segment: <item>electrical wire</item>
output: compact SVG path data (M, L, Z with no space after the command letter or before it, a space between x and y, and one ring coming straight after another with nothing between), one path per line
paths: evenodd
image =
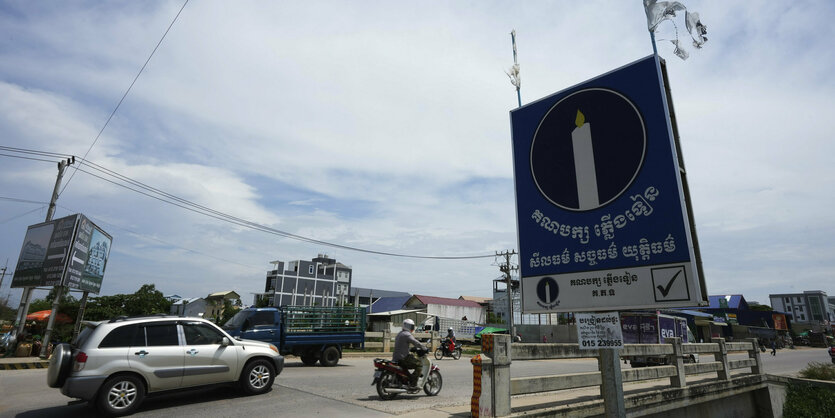
M303 242L347 250L385 256L418 259L455 260L474 259L496 257L496 254L453 256L416 255L373 250L350 246L316 239L287 232L231 215L188 200L146 184L95 163L84 158L78 158L76 170L101 180L145 196L189 211L242 227ZM31 155L46 155L58 157L66 157L66 155L50 152L0 146L0 149L7 149ZM88 168L83 170L81 166Z
M0 221L0 224L3 224L18 218L22 217L34 212L40 211L49 206L45 204L41 206L32 210L30 210L19 215L14 216L10 218ZM16 201L20 201L22 200L18 200Z
M92 216L88 217L98 224L106 225L109 228L113 228L121 230L141 238L151 240L172 247L214 259L220 261L245 267L261 271L261 267L243 264L236 261L222 258L196 250L180 246L160 239L125 228ZM72 213L78 213L80 212L62 205L56 205Z
M82 158L86 158L95 145L113 117L125 99L155 53L187 4L190 0L186 0L162 36L158 43L154 48L137 74L117 104L98 133L94 140ZM58 194L60 196L69 184L78 170L77 166Z

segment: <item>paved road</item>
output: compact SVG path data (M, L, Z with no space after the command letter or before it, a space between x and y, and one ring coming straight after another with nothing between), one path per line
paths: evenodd
M468 405L472 390L472 367L466 357L459 360L444 359L439 362L444 381L443 391L436 397L421 395L402 395L391 401L380 401L370 383L372 375L372 360L368 358L343 358L335 368L305 367L292 357L270 393L261 396L245 397L226 387L189 391L148 399L136 416L145 417L188 417L262 415L279 415L283 417L342 416L368 417L397 415L417 411L421 414L435 412L444 407ZM91 416L94 411L85 404L67 405L69 399L45 385L45 369L0 371L0 417L18 417ZM767 373L787 375L794 375L810 361L830 361L824 349L778 350L777 356L763 355L762 359ZM597 369L596 360L548 360L516 362L511 365L511 374L517 377L592 371ZM746 356L735 353L732 358Z

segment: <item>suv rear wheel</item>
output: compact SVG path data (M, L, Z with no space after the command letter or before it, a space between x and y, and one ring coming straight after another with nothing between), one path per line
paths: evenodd
M247 364L242 372L239 380L239 384L243 392L248 395L256 395L264 393L270 390L275 378L274 366L269 361L262 359L256 359Z
M107 379L100 389L96 405L101 412L108 416L120 416L132 414L138 409L144 399L145 393L145 388L142 379L134 375L117 375Z

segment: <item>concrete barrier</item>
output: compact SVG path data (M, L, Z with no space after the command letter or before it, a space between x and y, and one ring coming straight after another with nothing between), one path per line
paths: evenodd
M762 380L731 379L731 370L750 367L753 377L762 376L762 365L756 340L727 343L722 339L714 339L711 343L695 344L682 344L680 338L668 338L665 344L640 344L626 345L620 350L611 354L624 357L635 356L666 356L669 365L615 371L615 382L635 382L669 377L675 399L682 399L681 405L686 405L694 397L710 393L720 397L724 390L728 394L739 394L763 388ZM473 416L511 416L511 396L606 385L600 372L595 372L512 378L510 374L511 360L597 358L602 355L596 350L581 350L577 344L553 344L511 343L509 335L491 334L482 337L482 354L474 362L474 390L471 406ZM716 373L717 384L687 388L687 376L707 373ZM713 354L713 362L685 364L684 360L693 354ZM636 401L626 406L630 416L636 415L630 408L652 404L655 409L663 410L665 403L641 402ZM749 359L728 361L728 351L747 351ZM748 384L761 385L755 388L741 389ZM479 390L475 391L475 382L478 378ZM524 412L528 417L533 412L529 410ZM728 392L729 385L735 389ZM489 379L489 385L484 383Z

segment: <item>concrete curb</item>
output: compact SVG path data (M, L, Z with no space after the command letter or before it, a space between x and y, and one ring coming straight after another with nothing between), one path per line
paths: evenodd
M24 362L6 363L0 363L0 370L18 370L37 369L41 369L48 368L49 362L47 361L22 361Z

